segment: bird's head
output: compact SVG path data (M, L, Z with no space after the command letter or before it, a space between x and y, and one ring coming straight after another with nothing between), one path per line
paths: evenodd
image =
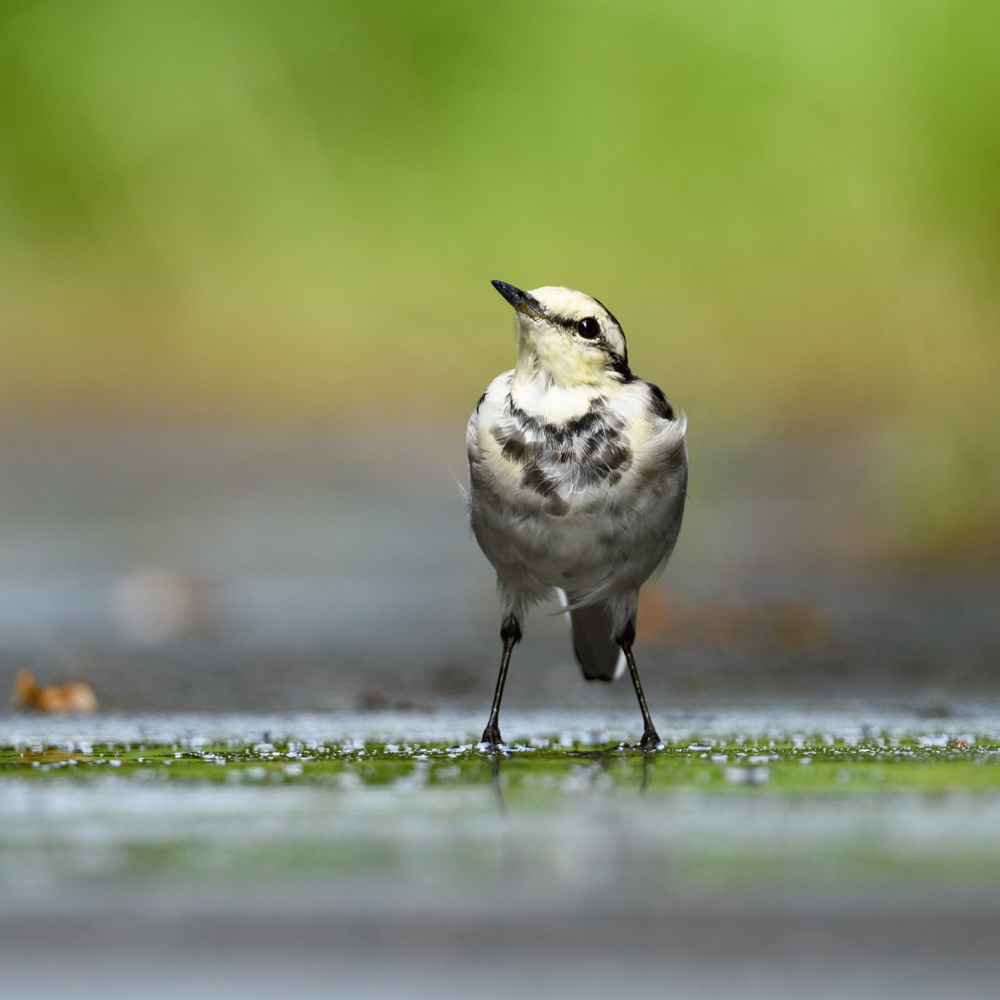
M540 287L528 292L502 281L494 280L492 285L516 310L518 342L518 370L563 388L606 385L610 381L619 382L631 380L625 337L618 321L599 301L584 293L562 287Z

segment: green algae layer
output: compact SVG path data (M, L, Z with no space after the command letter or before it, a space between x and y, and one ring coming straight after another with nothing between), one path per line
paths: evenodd
M100 776L139 781L320 784L348 790L385 786L401 789L499 786L507 804L586 791L636 790L651 794L683 789L725 794L798 793L848 794L882 792L1000 791L1000 743L970 734L963 737L875 738L850 744L817 737L761 742L713 739L702 742L670 743L650 754L624 744L563 746L556 740L537 740L492 751L473 745L432 745L298 742L227 745L62 744L0 748L0 775L45 780L57 776L84 781Z

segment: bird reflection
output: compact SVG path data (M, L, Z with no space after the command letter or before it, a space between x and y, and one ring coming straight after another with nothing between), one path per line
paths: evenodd
M491 783L498 811L501 816L506 816L507 812L506 805L503 797L500 780L500 754L494 753L488 756L491 778Z
M642 778L639 790L639 796L645 795L648 789L654 766L654 754L646 752L643 756Z
M491 781L491 785L499 816L507 816L507 809L502 789L501 776L501 760L507 754L497 753L490 753L486 755L489 766ZM641 778L637 793L640 797L646 795L652 779L656 761L654 753L643 753ZM613 755L609 755L605 757L590 756L590 760L600 760L603 771L607 769Z

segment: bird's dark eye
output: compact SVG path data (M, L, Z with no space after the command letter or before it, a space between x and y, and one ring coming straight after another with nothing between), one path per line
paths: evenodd
M595 317L588 317L579 321L577 325L577 330L580 336L589 339L596 339L600 334L600 326Z

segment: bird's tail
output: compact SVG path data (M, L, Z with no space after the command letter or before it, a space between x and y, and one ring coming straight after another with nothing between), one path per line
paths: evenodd
M609 682L621 676L626 664L624 653L612 638L613 622L609 609L603 604L595 604L582 607L571 607L566 613L569 618L575 654L586 680L600 680ZM565 594L560 590L560 597L565 607L569 602Z

